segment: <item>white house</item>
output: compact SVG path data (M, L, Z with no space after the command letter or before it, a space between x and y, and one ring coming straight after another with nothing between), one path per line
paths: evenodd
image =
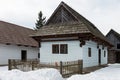
M78 13L66 4L63 2L60 3L60 4L49 19L48 20L45 26L44 26L37 31L38 32L33 35L33 38L39 42L40 46L40 61L45 62L53 62L66 61L83 60L83 67L88 67L100 65L105 64L107 64L107 58L108 52L107 50L109 46L112 46L107 40L103 34L90 22L85 18Z
M23 60L30 59L34 59L38 58L38 56L39 50L37 41L36 41L30 37L28 36L34 33L34 30L30 29L20 26L6 22L2 21L0 21L0 65L4 65L8 64L8 59L19 59Z

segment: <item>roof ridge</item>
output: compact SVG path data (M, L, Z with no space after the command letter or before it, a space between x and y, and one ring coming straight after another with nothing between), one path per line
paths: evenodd
M119 33L112 29L111 30L114 34L115 35L118 37L119 37L120 40L120 34Z
M106 35L106 36L111 33L112 33L112 32L117 34L120 35L118 32L113 29L111 29Z

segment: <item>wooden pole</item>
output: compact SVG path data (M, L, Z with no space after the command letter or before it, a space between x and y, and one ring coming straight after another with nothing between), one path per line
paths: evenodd
M62 76L62 61L60 61L60 72Z
M34 70L34 62L32 60L32 70Z
M82 74L83 66L83 60L78 60L78 74Z
M12 64L11 66L11 60L9 58L8 60L8 70L12 70L11 69Z

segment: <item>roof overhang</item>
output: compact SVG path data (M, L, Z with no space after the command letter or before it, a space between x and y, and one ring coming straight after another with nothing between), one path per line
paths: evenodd
M83 40L86 41L86 40L91 40L97 42L98 45L104 45L105 46L113 47L113 45L111 44L108 41L106 41L98 37L97 37L94 35L90 33L78 33L78 34L75 33L75 34L57 34L58 35L32 36L32 38L34 38L37 42L42 42L45 41L45 39L48 39L46 41L65 41L65 40L78 40L80 41ZM57 40L51 40L51 38L59 38ZM68 38L68 37L77 37L77 38ZM60 38L65 38L62 40L62 39L60 39ZM66 39L65 39L66 38Z

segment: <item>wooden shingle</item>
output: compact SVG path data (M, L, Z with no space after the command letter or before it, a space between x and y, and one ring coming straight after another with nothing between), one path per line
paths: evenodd
M37 41L36 41L32 38L29 36L35 32L34 30L20 26L10 23L2 21L0 21L0 43L3 44L10 44L14 45L25 46L38 47L38 45Z

